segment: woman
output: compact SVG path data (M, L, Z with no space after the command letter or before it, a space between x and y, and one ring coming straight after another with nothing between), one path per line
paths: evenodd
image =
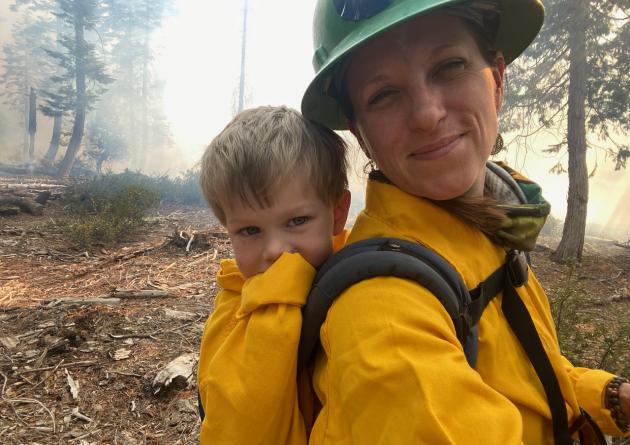
M549 209L533 184L521 181L533 204L522 206L486 164L492 151L503 145L498 134L498 115L503 98L505 67L529 45L541 27L544 9L538 0L476 0L464 2L449 0L319 0L315 11L315 78L305 93L301 109L305 116L335 129L350 129L374 167L367 185L366 206L354 225L349 242L375 237L397 237L421 243L448 259L471 290L505 262L506 250L533 245L536 233L518 231L518 215L526 215L539 230ZM313 384L322 407L314 422L309 443L320 444L522 444L569 443L568 432L558 434L543 385L504 314L501 294L491 301L479 321L479 352L475 369L468 365L451 320L437 299L418 284L391 276L362 281L344 292L331 306L320 332L322 347L314 365ZM606 434L622 435L630 417L630 384L604 371L575 368L561 355L546 295L530 270L527 283L516 290L530 315L560 389L565 426L585 421L579 410L583 407Z

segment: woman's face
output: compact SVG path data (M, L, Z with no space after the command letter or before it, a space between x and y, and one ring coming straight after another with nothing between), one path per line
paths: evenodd
M462 195L482 196L486 163L497 135L497 115L502 99L502 83L505 63L501 55L493 67L485 61L469 28L458 18L438 13L420 16L396 27L375 38L354 52L344 81L355 113L351 128L363 148L389 180L410 194L437 200L451 199Z

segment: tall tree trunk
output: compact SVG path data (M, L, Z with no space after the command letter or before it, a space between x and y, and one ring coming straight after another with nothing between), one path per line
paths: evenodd
M95 162L95 166L97 175L100 176L102 175L102 166L106 158L104 156L100 155L101 156L97 156Z
M48 163L52 163L56 156L58 151L60 140L62 125L62 115L60 114L54 116L53 121L53 130L52 135L49 146L44 158L44 161Z
M72 133L65 155L60 165L57 175L59 177L67 176L72 168L82 140L83 136L87 105L85 78L86 43L84 40L84 17L80 7L78 4L75 8L76 13L74 22L75 32L75 59L76 81L76 90L77 98Z
M586 161L586 134L585 125L586 81L587 67L585 43L586 39L585 25L586 13L586 2L576 1L572 5L575 10L575 19L571 28L569 41L570 49L570 78L568 108L568 142L569 164L568 168L569 184L567 203L567 212L564 224L562 239L553 256L553 260L560 261L570 258L581 260L584 242L588 199L588 173Z
M240 74L239 91L238 108L237 112L239 113L244 110L245 86L245 72L246 50L246 42L247 20L247 13L248 7L247 0L244 0L243 23L242 37L241 54L241 63Z
M146 154L148 146L148 105L149 97L148 99L149 77L149 59L150 55L149 38L149 30L147 26L144 31L143 54L142 56L143 60L142 94L141 103L141 123L142 129L140 152L138 158L140 162L138 167L142 170L145 166Z
M28 165L32 164L34 157L35 141L35 137L37 126L36 114L37 104L37 96L35 88L30 87L29 102L29 115L28 126L29 140L28 161Z
M33 163L35 144L35 134L33 133L29 133L29 139L28 158L28 162L29 166Z
M125 71L127 84L126 105L126 114L125 116L127 128L127 139L130 151L130 158L133 168L137 168L139 162L138 155L138 132L136 119L137 119L136 109L139 99L136 87L136 70L135 63L136 59L135 44L134 40L135 34L132 24L128 23L126 32L127 44L127 55Z
M29 144L30 140L29 135L29 110L29 97L28 93L30 85L29 65L28 48L24 54L24 115L24 134L22 152L22 159L25 164L30 164L29 151Z
M53 116L53 130L48 149L44 157L44 163L49 164L53 163L58 153L61 135L63 115L64 114L60 113ZM57 15L55 22L56 27L55 48L59 52L61 49L60 38L61 38L63 26L63 20ZM54 9L57 10L58 6Z
M28 132L29 111L28 110L28 101L26 98L24 101L24 126L25 128L23 137L22 156L22 160L24 164L30 164L29 153L29 144L30 136Z

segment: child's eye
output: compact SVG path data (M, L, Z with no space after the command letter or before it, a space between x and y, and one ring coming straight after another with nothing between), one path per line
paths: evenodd
M238 233L247 236L251 236L260 233L260 229L258 227L254 226L249 226L239 230Z
M304 224L307 222L309 218L305 216L300 216L302 217L298 217L292 218L289 222L289 226L299 226Z

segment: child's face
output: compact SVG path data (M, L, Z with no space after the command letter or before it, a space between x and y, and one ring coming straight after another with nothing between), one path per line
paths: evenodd
M231 239L236 261L243 275L247 278L265 271L284 252L295 252L301 254L313 267L319 267L332 252L332 236L341 233L345 225L350 201L348 192L333 206L322 201L311 186L304 179L294 178L284 183L274 195L274 201L271 206L264 208L252 208L239 201L232 202L225 210L227 231Z

